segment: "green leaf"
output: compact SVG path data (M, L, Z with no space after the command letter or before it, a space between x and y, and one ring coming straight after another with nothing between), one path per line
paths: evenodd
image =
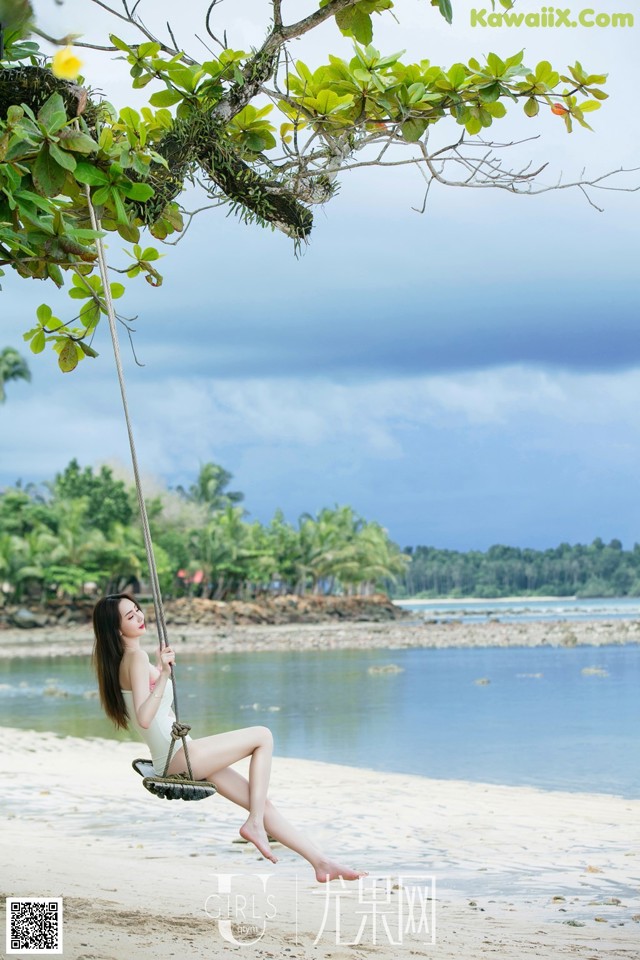
M118 299L122 297L125 291L125 287L121 283L113 282L110 286L111 295L112 299Z
M36 314L38 320L42 326L46 326L52 315L52 311L50 307L46 304L42 304L37 307Z
M98 352L83 341L79 341L78 345L84 354L89 357L94 358L98 356Z
M149 231L153 237L159 240L165 240L169 233L169 229L165 220L162 219L149 226Z
M145 74L141 75L138 73L132 83L132 88L137 89L143 88L151 82L155 78L153 74ZM134 76L134 70L133 68L130 75Z
M150 104L157 107L168 107L173 105L183 99L184 94L172 89L166 89L152 94L149 100Z
M353 69L352 74L354 78L363 84L369 84L372 79L372 75L369 70L358 67ZM319 97L321 93L328 93L333 91L328 91L322 90L318 95Z
M331 113L339 104L339 100L337 94L331 90L324 89L320 90L315 100L316 110L321 114L325 115ZM357 71L361 73L363 71Z
M12 127L16 125L24 116L24 110L20 107L16 105L13 105L8 108L7 113L7 123Z
M600 109L601 105L598 101L586 101L579 105L579 109L583 112L591 112Z
M66 169L56 162L51 155L48 143L45 142L41 148L32 167L32 179L37 192L44 196L55 197L59 195L67 175Z
M141 154L137 151L131 154L131 164L134 171L145 178L148 175L151 161L149 157Z
M59 136L60 140L59 145L62 149L84 154L92 153L98 149L98 145L90 136L68 128L60 132Z
M479 89L479 93L480 99L484 102L493 102L499 99L501 91L500 83L496 82L488 86Z
M67 340L60 353L58 360L59 367L64 373L73 371L76 367L78 363L78 353L75 341Z
M447 72L447 76L452 86L456 88L463 84L467 77L467 72L465 66L460 63L455 63Z
M137 54L139 59L156 57L161 49L161 45L156 41L148 41L140 44L137 49Z
M132 53L132 48L123 41L113 34L109 34L109 38L112 44L122 51L128 53Z
M108 184L101 187L93 194L92 199L93 203L97 205L101 205L105 203L110 199L111 195L111 188Z
M49 133L55 133L63 127L67 122L67 115L63 100L59 93L53 93L43 105L38 112L37 117L40 123L42 123Z
M49 145L49 149L52 159L56 161L60 166L72 172L75 170L77 163L74 157L69 153L59 148L57 144L50 142Z
M44 349L46 343L46 339L45 335L44 330L40 329L36 333L31 341L30 347L31 351L35 354L41 353Z
M74 172L74 177L78 182L92 186L103 185L109 183L109 178L105 172L89 162L83 161L79 161Z
M64 279L61 271L57 264L51 263L47 265L47 271L48 275L59 289L64 286Z
M68 231L69 235L78 240L93 240L105 235L103 231L96 231L86 228L76 228Z
M94 300L86 303L80 308L79 316L81 321L89 332L91 330L96 326L100 318L100 309Z
M404 138L410 142L414 142L420 139L427 127L427 122L419 119L410 119L401 124L401 131Z
M501 102L497 101L497 102L488 103L484 104L483 110L494 118L501 118L505 116L507 111L505 105Z
M466 122L465 126L467 131L471 135L475 135L479 133L483 126L481 119L473 116Z
M71 287L68 291L68 296L73 299L85 299L92 298L93 295L88 289L79 287Z
M140 117L136 110L129 107L125 107L120 112L120 120L126 125L137 131L140 125Z
M438 7L441 14L443 16L447 23L451 24L453 17L452 5L451 0L432 0L432 5Z
M296 63L296 70L300 77L308 84L312 84L313 79L312 74L310 70L306 64L299 60Z
M490 53L487 57L487 64L492 74L497 77L502 76L506 68L504 62L495 53Z
M524 49L518 53L510 57L505 61L505 65L507 69L514 67L520 66L524 57ZM509 6L512 6L511 2Z
M588 88L584 91L599 100L603 100L608 99L609 95L603 91L596 88Z
M149 184L141 183L132 183L120 187L122 194L128 198L136 201L145 202L153 196L155 191Z
M524 109L525 114L529 117L534 117L538 115L539 111L539 104L535 98L531 97L525 102Z
M181 64L177 64L169 68L167 72L172 82L176 83L179 87L183 87L187 92L193 92L194 87L195 73L192 68Z
M125 207L120 194L117 188L112 187L110 192L113 205L115 210L117 222L122 225L127 225L129 223Z
M541 61L536 65L535 79L538 83L542 83L551 88L555 87L559 80L559 74L553 70L551 64L547 61Z
M125 240L129 242L137 242L140 238L140 232L139 228L128 223L126 224L119 224L117 227L118 234Z
M178 119L185 119L189 117L194 111L193 105L187 101L183 100L178 106L176 111L176 115Z
M367 45L371 42L373 35L373 30L371 16L363 10L360 4L357 4L352 7L336 13L335 19L338 26L342 33L348 36L352 36L360 43Z

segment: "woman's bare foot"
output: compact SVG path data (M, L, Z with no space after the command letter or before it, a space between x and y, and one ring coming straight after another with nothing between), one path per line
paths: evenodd
M250 816L240 829L239 832L242 837L249 842L253 843L262 855L267 859L276 864L277 858L272 851L263 824Z
M366 871L358 871L351 869L331 860L323 859L315 867L316 878L318 882L322 883L341 878L345 880L356 880L368 875Z

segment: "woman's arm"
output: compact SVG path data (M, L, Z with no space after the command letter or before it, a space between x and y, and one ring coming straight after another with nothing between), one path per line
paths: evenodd
M161 671L152 692L149 691L150 664L148 655L144 650L138 650L132 655L130 665L130 677L133 700L137 720L141 728L148 728L156 715L168 679L170 675L170 665L173 660L173 652L165 648Z

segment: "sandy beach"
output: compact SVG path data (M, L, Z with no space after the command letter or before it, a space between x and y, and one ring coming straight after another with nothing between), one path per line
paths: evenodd
M147 795L129 762L146 749L137 745L4 729L1 750L4 776L0 785L4 897L63 897L64 914L64 956L78 960L113 960L182 957L207 960L229 953L252 958L377 957L386 960L424 956L447 960L480 958L637 958L640 935L640 800L430 779L275 757L272 798L285 814L331 853L370 873L368 880L346 892L339 882L318 886L309 867L284 848L275 846L279 861L274 867L237 839L240 811L220 796L197 803L167 802ZM404 901L405 930L397 937L398 897Z
M170 641L178 651L218 653L283 650L449 648L571 646L581 645L640 644L640 621L628 620L577 622L569 621L509 623L491 621L484 623L465 623L459 622L435 623L408 620L382 623L366 622L265 625L238 625L221 628L198 626L175 626L169 630ZM0 658L40 656L90 655L93 636L88 625L29 630L7 629L0 631ZM150 645L154 643L153 626L147 639Z

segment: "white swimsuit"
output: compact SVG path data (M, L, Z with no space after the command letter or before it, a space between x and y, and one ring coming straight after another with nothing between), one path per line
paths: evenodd
M129 690L121 690L125 701L130 721L150 750L154 768L157 774L162 775L171 743L171 730L175 717L173 710L173 695L171 686L169 682L165 687L156 715L148 728L143 728L138 724L133 700L133 693ZM176 743L176 752L182 746L181 741ZM187 740L192 738L187 734Z

